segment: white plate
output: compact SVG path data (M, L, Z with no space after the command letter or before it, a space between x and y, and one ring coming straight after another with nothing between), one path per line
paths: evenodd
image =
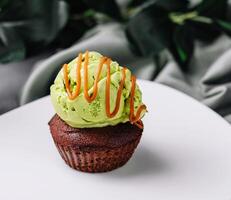
M211 110L185 95L165 86L145 81L139 81L142 89L144 101L147 105L149 112L144 119L145 128L141 142L132 158L126 165L119 169L108 173L94 174L83 173L70 169L62 160L54 146L47 124L54 112L48 97L39 100L8 113L0 117L0 200L6 200L10 199L37 200L86 199L135 200L142 199L171 200L231 200L231 129L229 124Z

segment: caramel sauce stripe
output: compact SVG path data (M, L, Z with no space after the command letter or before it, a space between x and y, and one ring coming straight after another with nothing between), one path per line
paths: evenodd
M106 111L107 117L111 118L113 117L118 113L122 94L122 91L125 83L126 77L126 70L125 66L122 70L122 79L120 82L119 88L117 93L116 104L114 109L111 113L110 110L110 88L111 78L110 69L111 59L106 57L102 57L100 60L95 77L93 88L93 94L91 95L88 94L88 69L89 57L89 53L87 50L85 54L84 67L84 71L83 90L85 99L90 103L96 98L98 91L98 84L102 70L102 69L105 63L107 67L106 90L105 94L106 104ZM78 56L78 59L76 69L76 88L74 92L70 90L70 85L68 75L68 64L64 64L63 67L64 78L65 86L69 100L73 100L78 97L80 91L81 85L81 73L80 75L81 69L82 58L83 56L81 52ZM146 109L146 105L141 105L138 109L136 115L134 112L134 100L136 85L136 77L132 75L131 79L132 87L131 85L130 104L130 113L129 117L130 123L134 124L140 128L143 128L140 118L142 111Z

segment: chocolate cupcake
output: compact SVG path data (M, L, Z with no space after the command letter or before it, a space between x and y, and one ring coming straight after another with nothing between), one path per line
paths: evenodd
M136 79L127 68L119 66L118 62L114 62L109 58L105 57L96 52L87 52L84 55L80 53L77 58L72 61L68 64L65 64L58 74L53 85L51 87L51 99L57 114L49 121L50 130L55 144L60 154L66 163L71 167L78 170L86 172L103 172L112 170L125 164L131 157L140 140L143 129L143 124L141 120L146 111L146 107L142 102L142 95L136 83Z

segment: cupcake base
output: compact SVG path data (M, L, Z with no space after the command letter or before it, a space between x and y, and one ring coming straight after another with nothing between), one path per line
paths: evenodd
M110 150L91 151L87 151L76 149L74 149L70 147L66 147L62 145L55 143L58 150L63 159L66 163L68 165L72 168L80 171L93 173L96 172L107 172L122 166L127 163L127 162L131 157L134 151L134 150L139 142L139 139L135 141L122 147L110 149Z
M86 128L80 129L71 127L68 125L56 115L55 115L49 123L52 136L55 144L61 156L66 163L68 165L72 168L80 171L93 173L96 172L107 172L122 166L130 159L140 140L142 134L142 130L135 126L128 123L123 124L119 124L115 126L111 126L99 128Z

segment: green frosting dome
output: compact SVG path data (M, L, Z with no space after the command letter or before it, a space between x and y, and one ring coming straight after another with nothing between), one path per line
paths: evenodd
M130 107L131 78L131 74L130 70L126 70L126 76L125 83L123 89L118 113L112 118L107 117L106 110L105 92L107 71L106 64L103 67L98 84L98 92L96 98L90 104L85 98L83 92L83 66L84 62L82 62L81 75L81 86L79 95L74 100L70 100L67 94L64 82L64 76L63 69L61 69L56 78L53 84L50 89L51 99L55 110L61 119L62 119L68 124L73 127L80 128L101 127L111 125L115 125L119 123L124 123L129 121ZM122 67L116 62L112 61L110 65L111 80L110 89L110 109L111 113L114 109L116 104L116 99L119 86L122 79ZM88 92L89 94L93 93L93 86L98 66L102 55L96 52L89 52L88 75ZM77 58L68 63L68 76L70 81L70 85L71 91L75 91L76 87L76 74ZM139 107L142 103L142 94L137 84L136 86L134 100L134 104L135 114ZM143 110L140 116L142 118L146 110Z

